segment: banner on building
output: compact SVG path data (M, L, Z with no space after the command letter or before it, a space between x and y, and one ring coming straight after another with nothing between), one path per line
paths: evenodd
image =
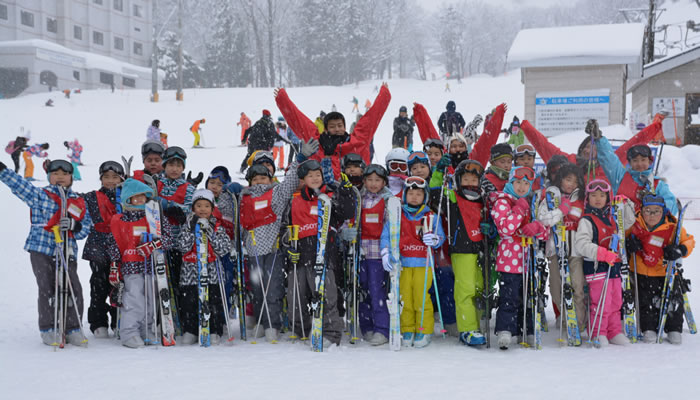
M591 90L553 92L540 92L536 94L535 105L536 128L546 136L555 136L562 133L584 129L587 121L592 118L598 120L599 126L609 125L610 89L595 89Z

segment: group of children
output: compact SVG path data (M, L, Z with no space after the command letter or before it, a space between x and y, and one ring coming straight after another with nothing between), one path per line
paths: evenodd
M572 316L581 335L599 345L630 343L622 327L623 281L628 265L638 292L639 328L645 342L656 342L667 267L693 251L694 238L678 225L676 201L665 183L652 175L653 158L647 143L661 128L661 117L615 152L594 125L576 154L564 154L524 120L521 128L531 144L497 143L506 107L500 104L487 116L482 134L452 131L443 143L422 106L414 104L414 119L423 140L422 152L396 147L386 155L384 165L369 163L369 146L391 98L387 85L383 85L373 106L359 119L352 135L346 132L344 115L336 112L325 114L322 131L294 105L283 88L274 92L277 105L300 141L299 151L278 183L274 155L262 150L250 155L245 187L233 182L225 166L214 167L201 189L195 188L199 182L185 179L186 151L174 145L165 149L160 140L146 140L141 149L143 168L130 174L118 162L106 161L99 167L101 189L80 195L71 191L76 164L56 159L47 166L49 185L38 189L0 163L0 180L32 208L30 233L26 245L39 288L39 327L44 344L56 344L51 303L55 285L53 267L58 245L50 231L55 227L66 234L70 253L67 266L75 290L78 315L82 315L82 293L77 275L77 241L87 237L83 253L92 270L88 324L96 338L108 338L117 329L122 344L133 349L157 342L153 299L147 279L153 272L152 252L164 250L182 344L196 344L200 331L200 275L208 279L211 339L213 345L232 332L226 314L237 308L239 318L246 318L251 334L275 343L286 330L291 338L308 337L314 320L322 318L323 348L339 345L345 331L358 322L360 331L351 333L378 347L390 341L389 276L400 268L400 325L403 347L429 346L435 333L434 304L441 331L472 347L487 344L492 308L496 308L495 332L500 349L507 349L516 336L521 343L536 345L533 313L539 311L528 303L528 274L534 273L535 258L548 259L549 289L559 329ZM675 284L664 330L671 343L680 344L684 312L680 277ZM399 254L393 250L387 204L392 196L401 199ZM157 202L163 214L160 236L154 236L144 209L148 201ZM65 341L78 345L86 343L78 320L69 316ZM207 233L207 260L199 259L196 230ZM56 185L64 186L71 211L63 217ZM534 165L537 152L547 163L545 172L536 174ZM352 247L359 241L360 263L351 263ZM357 284L357 305L349 294ZM212 290L223 278L225 291ZM464 136L478 137L472 148ZM119 293L119 318L113 303ZM248 309L238 299L253 300ZM330 210L322 206L327 196L331 202ZM680 228L680 241L673 240Z

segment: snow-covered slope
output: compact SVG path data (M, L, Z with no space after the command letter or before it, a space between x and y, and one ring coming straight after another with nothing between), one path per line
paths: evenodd
M182 398L187 397L264 399L271 398L376 398L389 399L473 397L539 399L543 397L589 398L658 398L693 398L697 392L697 355L700 351L700 337L684 334L684 346L646 345L600 350L559 347L555 329L544 335L544 350L475 350L461 346L454 338L436 339L427 349L406 349L394 354L387 349L343 343L340 349L317 355L300 343L252 344L235 340L234 346L125 349L114 340L96 340L89 333L90 345L86 350L72 347L56 352L40 343L36 325L36 286L27 254L22 249L28 230L28 209L0 184L0 248L3 258L0 286L0 392L3 398ZM50 142L49 154L56 159L67 154L61 142L77 138L85 146L83 180L74 185L81 192L99 188L97 167L103 160L135 155L134 167L140 167L139 148L151 119L160 119L172 145L181 145L189 151L188 169L207 172L220 163L234 172L246 149L237 147L240 132L235 125L241 110L256 118L264 107L277 116L271 89L185 90L185 103L175 103L173 92L161 92L162 103L149 104L147 91L85 92L64 100L58 93L35 95L0 101L0 123L4 143L15 137L21 125L32 131L32 142ZM390 147L391 123L400 106L418 101L427 107L435 121L449 99L454 99L467 120L477 112L484 115L501 101L509 103L506 126L514 114L522 116L523 91L518 71L502 77L465 79L462 84L451 84L452 93L444 93L444 82L389 81L393 98L375 141L380 161ZM351 98L355 94L362 104L367 97L373 100L376 81L355 86L290 89L290 97L311 117L335 103L350 121ZM697 178L700 150L696 145L680 149L665 148L661 171L676 192L700 198ZM188 129L195 119L205 117L204 140L208 149L190 150L192 139ZM555 144L572 153L584 137L580 131L556 137ZM78 262L84 298L89 299L89 264ZM685 261L688 277L698 280L698 252ZM624 138L630 134L624 127L603 128L607 135ZM689 233L700 233L700 222L688 222ZM42 106L47 97L54 97L57 106L49 108ZM700 308L700 295L690 293L690 302ZM34 177L46 179L38 166ZM547 310L549 321L553 320L551 305ZM9 156L2 156L2 161L10 165Z

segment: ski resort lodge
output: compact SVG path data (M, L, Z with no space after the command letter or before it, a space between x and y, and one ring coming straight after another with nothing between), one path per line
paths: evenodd
M601 126L625 123L627 80L641 77L644 24L608 24L532 29L521 30L516 37L508 53L508 67L521 69L521 80L525 87L524 111L526 119L545 135L553 136L566 132L584 129L587 119L596 118Z

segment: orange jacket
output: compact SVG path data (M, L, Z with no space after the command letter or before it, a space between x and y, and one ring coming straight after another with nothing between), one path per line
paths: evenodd
M200 126L200 124L204 122L204 120L203 119L199 120L199 119L195 121L191 128L191 131L198 132L199 132Z
M243 113L242 113L239 121L236 125L240 125L242 130L244 131L248 129L251 125L251 120Z
M661 251L666 246L673 241L676 225L676 218L670 215L668 215L663 223L658 227L652 231L650 231L639 211L635 224L627 231L627 235L633 234L641 240L645 249L635 254L637 272L642 275L658 277L663 277L666 273L666 268L664 265L663 256L659 257L655 265L650 266L645 263L645 257L649 255L652 244L656 241L658 249L661 237L666 237L661 246ZM695 245L694 237L686 232L685 228L681 229L680 243L686 247L688 253L686 257L692 253ZM633 272L635 269L635 262L630 259L630 267Z

